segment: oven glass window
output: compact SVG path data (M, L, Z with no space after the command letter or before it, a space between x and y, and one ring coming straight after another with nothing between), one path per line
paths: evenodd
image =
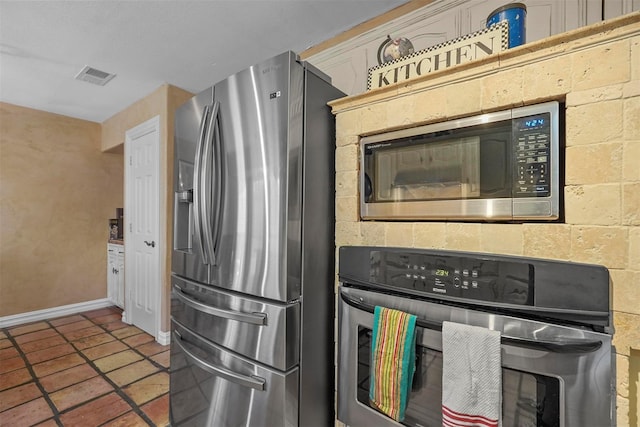
M503 425L525 427L550 427L559 426L559 379L503 368ZM416 352L416 370L403 425L415 427L433 427L442 425L441 409L442 393L442 353L419 345ZM369 378L371 343L371 329L359 327L358 340L358 401L369 406Z

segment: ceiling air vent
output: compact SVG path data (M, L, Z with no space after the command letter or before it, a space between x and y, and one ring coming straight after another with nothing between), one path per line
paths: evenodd
M75 79L85 81L94 84L98 85L103 86L116 76L115 74L110 74L106 72L93 68L89 66L85 66L75 77Z

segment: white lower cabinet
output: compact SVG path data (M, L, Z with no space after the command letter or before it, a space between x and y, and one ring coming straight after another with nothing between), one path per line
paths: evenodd
M124 245L108 243L107 246L107 277L108 299L116 305L124 309L125 282L124 257Z

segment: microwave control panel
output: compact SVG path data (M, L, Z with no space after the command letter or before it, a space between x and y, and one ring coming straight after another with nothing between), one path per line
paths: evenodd
M519 305L533 305L533 266L526 262L486 260L453 256L437 256L428 254L412 253L378 252L374 250L371 254L370 280L374 283L383 284L392 289L408 291L414 294L436 294L436 295Z
M532 116L514 118L512 128L514 143L515 166L514 185L514 197L550 197L551 149L551 120L549 112Z

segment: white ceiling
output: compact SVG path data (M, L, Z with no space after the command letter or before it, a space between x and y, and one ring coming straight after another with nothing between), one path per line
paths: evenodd
M0 0L0 101L96 122L102 122L152 92L165 82L195 93L246 67L287 50L298 53L402 4L407 0L218 0L196 1L187 0L159 1L10 1ZM117 76L105 86L98 86L73 78L86 65Z

